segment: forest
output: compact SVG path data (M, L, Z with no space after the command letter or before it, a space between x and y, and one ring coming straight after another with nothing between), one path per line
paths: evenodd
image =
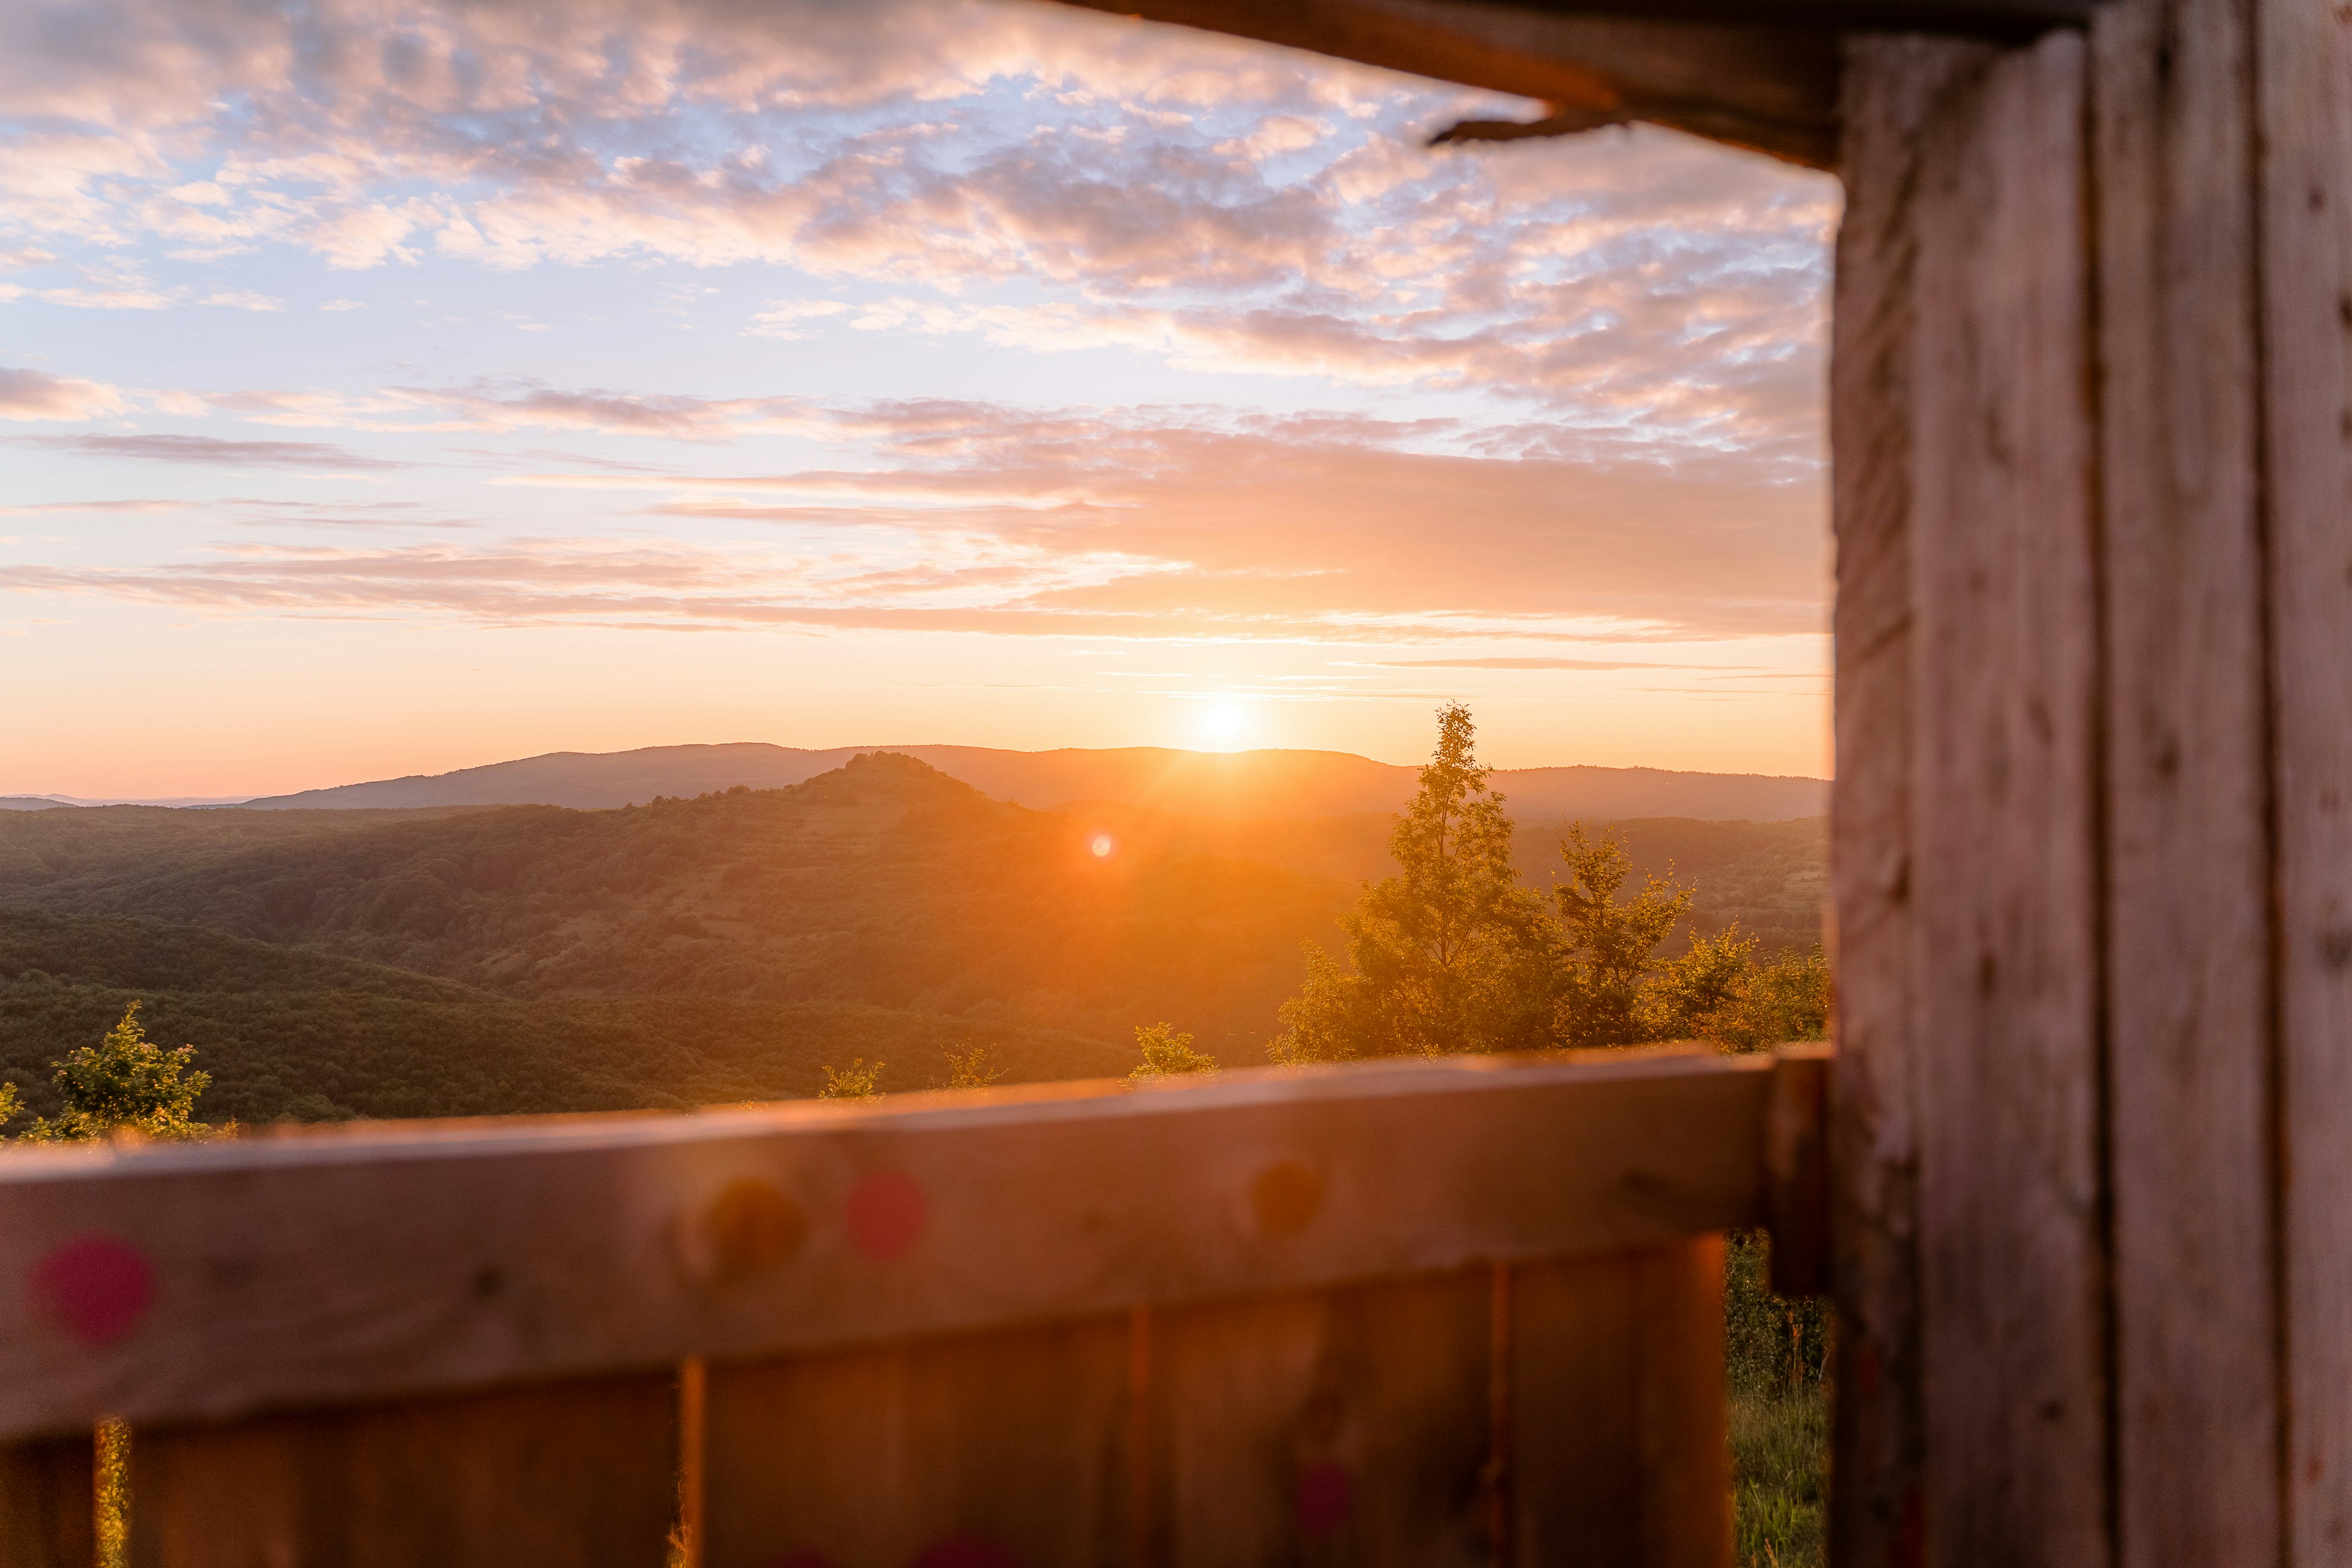
M816 1094L832 1068L861 1059L879 1091L927 1089L950 1081L950 1054L979 1047L1008 1081L1124 1074L1138 1063L1137 1029L1170 1024L1219 1066L1263 1065L1314 965L1346 949L1356 902L1390 873L1393 813L1297 819L1194 816L1117 804L1038 811L993 799L910 757L872 752L789 789L727 791L602 811L541 806L335 811L111 808L0 814L0 1081L16 1085L30 1114L58 1110L51 1062L100 1038L134 1000L155 1038L194 1044L211 1081L201 1113L243 1122L672 1107ZM1816 938L1822 857L1819 820L1769 824L1644 819L1608 826L1637 891L1670 870L1688 898L1657 954L1667 964L1731 931L1761 940L1759 956L1807 952ZM1564 875L1564 825L1504 825L1501 862L1532 900Z

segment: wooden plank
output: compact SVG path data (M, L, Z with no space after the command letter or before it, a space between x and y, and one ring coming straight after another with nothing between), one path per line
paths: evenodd
M1835 1054L1827 1045L1801 1045L1780 1048L1766 1113L1766 1153L1771 1289L1785 1297L1826 1294L1830 1279L1830 1204L1826 1107L1829 1071Z
M1844 1564L1914 1564L1922 1548L1924 1487L1917 1292L1916 926L1913 832L1916 638L1913 563L1918 169L1921 130L1937 104L1979 57L1974 47L1909 37L1851 42L1843 75L1842 164L1847 203L1838 237L1832 361L1832 512L1836 541L1834 727L1837 754L1832 811L1832 917L1837 956L1837 1058L1829 1087L1832 1274L1840 1317L1831 1527L1834 1560Z
M1158 1476L1153 1562L1198 1567L1234 1563L1465 1565L1486 1562L1490 1274L1476 1268L1339 1291L1197 1307L1159 1315L1153 1423Z
M276 1405L341 1403L498 1383L674 1365L687 1354L735 1358L1226 1295L1444 1270L1477 1261L1625 1250L1762 1219L1761 1138L1770 1062L1697 1054L1601 1053L1600 1058L1513 1065L1471 1059L1219 1076L1220 1082L1132 1091L1105 1085L848 1107L808 1102L764 1110L389 1130L196 1147L8 1152L0 1173L0 1436L79 1428L99 1410L121 1410L135 1422L219 1419Z
M1815 167L1829 166L1835 145L1836 42L1826 20L1807 26L1759 25L1752 8L1719 7L1712 16L1675 20L1661 5L1512 5L1450 0L1287 0L1278 5L1203 0L1071 0L1091 8L1244 37L1390 68L1535 98L1590 126L1643 119Z
M87 1435L0 1447L0 1561L15 1568L89 1568L95 1559L93 1442Z
M1513 1435L1514 1562L1530 1564L1569 1562L1616 1568L1720 1568L1730 1560L1732 1538L1722 1375L1721 1239L1711 1237L1623 1257L1523 1267L1515 1271Z
M898 1568L909 1563L1021 1563L1026 1568L1091 1568L1129 1555L1129 1324L1123 1317L711 1369L706 1479L707 1562L713 1568L766 1568L778 1563Z
M140 1431L132 1455L132 1568L253 1568L261 1564L336 1563L351 1568L643 1568L661 1563L674 1509L672 1387L668 1377L636 1377L308 1415L276 1415L230 1426Z
M2267 686L2257 423L2263 404L2256 340L2256 223L2250 13L2237 0L2128 0L2103 10L2094 29L2104 570L2106 598L2106 917L2118 1560L2142 1568L2265 1562L2279 1542L2278 1407L2271 1085Z
M2108 1553L2097 854L2098 671L2083 38L2068 33L2016 51L1908 38L1857 41L1846 58L1847 225L1841 239L1832 417L1839 542L1839 773L1834 847L1842 996L1832 1126L1842 1361L1833 1536L1841 1563L2085 1563Z
M1944 94L1922 131L1917 230L1912 563L1916 586L1913 866L1917 974L1912 1027L1917 1085L1918 1225L1927 1560L2080 1568L2109 1552L2097 878L2097 635L2084 134L2085 40L2067 32L2026 49L1987 54Z
M2284 1268L2286 1559L2303 1568L2342 1568L2352 1562L2352 1328L2344 1305L2352 1289L2352 533L2345 521L2352 513L2352 46L2341 9L2301 0L2257 0L2259 120L2265 156L2261 179L2263 351L2275 787Z

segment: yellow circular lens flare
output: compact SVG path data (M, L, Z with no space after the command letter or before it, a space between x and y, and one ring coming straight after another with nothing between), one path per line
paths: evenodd
M1108 858L1113 852L1116 847L1114 839L1108 834L1097 834L1091 840L1088 847L1092 854L1098 858Z

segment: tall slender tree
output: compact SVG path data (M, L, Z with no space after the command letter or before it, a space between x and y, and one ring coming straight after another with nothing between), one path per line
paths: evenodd
M1310 946L1306 986L1282 1008L1283 1034L1269 1049L1277 1061L1314 1061L1368 1056L1540 1048L1549 1043L1555 972L1552 930L1538 896L1520 885L1510 858L1512 823L1475 754L1473 715L1458 701L1440 710L1438 743L1389 843L1397 873L1366 888L1356 908L1340 921L1348 938L1348 968Z

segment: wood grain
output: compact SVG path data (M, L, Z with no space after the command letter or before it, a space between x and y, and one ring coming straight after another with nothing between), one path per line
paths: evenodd
M0 1561L14 1568L89 1568L95 1559L93 1444L89 1435L0 1447Z
M1016 1562L1029 1568L1088 1568L1129 1556L1127 1436L1130 1324L1120 1316L982 1336L964 1336L711 1369L707 1452L707 1563L713 1568L763 1568L778 1563L828 1563L841 1568L898 1568L961 1549L971 1563Z
M1153 1424L1162 1478L1160 1562L1186 1565L1286 1562L1307 1564L1470 1564L1486 1561L1485 1468L1490 1444L1487 1412L1491 1279L1486 1269L1470 1270L1336 1291L1185 1309L1160 1315Z
M2352 1562L2352 1323L2344 1308L2352 1289L2352 51L2341 10L2305 0L2257 0L2259 121L2266 153L2261 178L2263 345L2274 736L2284 1256L2288 1426L2285 1460L2286 1559L2301 1568L2342 1568Z
M1914 852L1916 628L1914 567L1915 397L1918 334L1916 202L1922 128L1954 82L1979 65L1979 48L1929 39L1868 37L1848 42L1843 79L1841 168L1847 201L1838 237L1832 363L1832 512L1836 542L1834 727L1837 758L1832 791L1831 889L1838 980L1834 1028L1839 1050L1829 1085L1832 1269L1839 1315L1831 1538L1837 1563L1908 1568L1923 1551L1924 1450L1917 1276L1916 937Z
M1622 1568L1720 1568L1731 1556L1730 1489L1724 1427L1720 1238L1705 1238L1624 1257L1524 1267L1514 1271L1514 1563L1535 1564L1568 1562Z
M332 1563L346 1568L647 1568L661 1562L675 1505L671 1381L657 1375L308 1415L274 1416L232 1426L139 1431L132 1456L131 1562L134 1568L259 1568L265 1565Z
M2097 847L2097 641L2084 135L2085 42L2074 32L1986 57L1953 79L1919 133L1911 564L1915 574L1913 865L1920 1290L1927 1561L2079 1568L2108 1553L2106 1314L2102 1176Z
M1761 1221L1762 1121L1770 1062L1700 1054L1615 1055L1520 1066L1467 1060L1220 1076L1223 1082L1131 1092L1101 1085L841 1109L806 1102L771 1110L396 1129L193 1148L8 1152L0 1176L0 1436L80 1429L101 1409L142 1422L226 1418L270 1407L346 1403L517 1381L674 1366L686 1355L740 1358L1198 1299L1445 1270L1481 1261L1623 1250ZM98 1259L97 1279L139 1284L138 1310L93 1338L27 1287L61 1256Z
M2113 1223L2118 1561L2141 1568L2266 1562L2279 1544L2278 1405L2271 1080L2267 687L2258 419L2263 405L2256 340L2256 222L2250 12L2235 0L2126 0L2102 10L2093 30L2105 577L2106 943Z

